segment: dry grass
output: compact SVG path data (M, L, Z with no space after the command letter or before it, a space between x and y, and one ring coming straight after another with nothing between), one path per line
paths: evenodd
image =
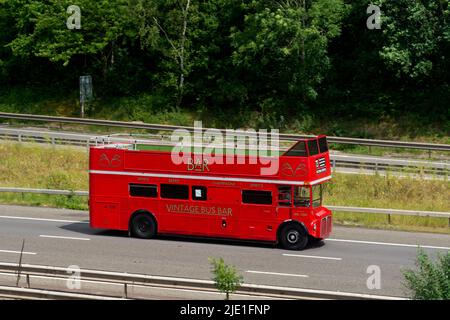
M55 189L80 190L88 190L88 154L86 149L66 147L53 147L34 144L0 143L0 186L29 187Z

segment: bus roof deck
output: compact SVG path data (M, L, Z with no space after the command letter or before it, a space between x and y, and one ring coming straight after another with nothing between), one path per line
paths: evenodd
M91 139L91 144L98 148L117 149L125 149L139 151L171 151L175 145L184 146L178 142L171 141L170 136L154 134L111 134L111 135L95 137ZM267 143L267 156L305 156L314 155L328 151L327 141L325 136L319 136L315 138L303 139L295 141L288 141L284 140L278 141L278 145L274 146ZM225 150L224 154L234 154L257 155L261 148L258 144L258 141L250 141L246 139L244 143L235 141L226 143L223 145L217 144L216 146L213 141L203 141L199 143L186 144L184 147L194 149L194 153L197 153L199 148L203 152L205 148L214 148L216 151L221 149Z

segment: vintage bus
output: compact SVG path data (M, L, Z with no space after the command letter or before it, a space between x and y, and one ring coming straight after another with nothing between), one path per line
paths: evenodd
M277 171L270 175L261 175L261 163L251 163L251 155L245 155L246 162L242 164L213 163L206 155L200 163L196 154L187 155L193 158L186 163L177 164L172 161L170 150L157 150L119 143L101 144L90 148L89 182L90 227L128 231L131 236L149 239L161 234L165 234L266 241L279 244L285 249L302 250L309 241L327 238L332 231L332 212L322 205L323 185L332 178L327 141L325 135L298 141L278 157L279 165Z

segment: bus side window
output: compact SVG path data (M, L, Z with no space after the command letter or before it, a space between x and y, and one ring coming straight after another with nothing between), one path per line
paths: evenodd
M189 198L189 189L188 185L181 185L165 184L161 184L161 198L172 199L177 199L188 200Z
M242 193L242 202L246 204L256 204L271 205L272 203L272 192L268 191L248 190L243 190Z
M292 204L291 190L291 186L279 186L278 189L278 204L279 206L283 206L290 207Z
M206 201L207 199L207 188L202 186L192 186L192 198L193 200Z
M156 198L158 194L156 185L135 184L129 184L129 195L135 197L141 197Z

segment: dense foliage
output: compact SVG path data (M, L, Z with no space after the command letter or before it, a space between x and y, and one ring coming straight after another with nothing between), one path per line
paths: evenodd
M450 253L442 254L438 255L437 261L433 261L423 250L419 250L417 261L417 270L404 270L405 284L406 288L408 289L412 299L425 300L450 300Z
M0 0L0 84L3 88L19 86L57 87L60 92L77 93L79 75L89 74L93 75L96 97L128 96L148 93L163 108L184 108L219 113L223 110L256 111L279 119L301 113L368 117L412 113L429 120L447 122L450 117L450 73L450 0L170 0ZM366 11L370 3L381 6L381 29L367 29L366 22L371 14ZM66 11L71 4L81 8L81 29L68 30L65 22L71 14Z

